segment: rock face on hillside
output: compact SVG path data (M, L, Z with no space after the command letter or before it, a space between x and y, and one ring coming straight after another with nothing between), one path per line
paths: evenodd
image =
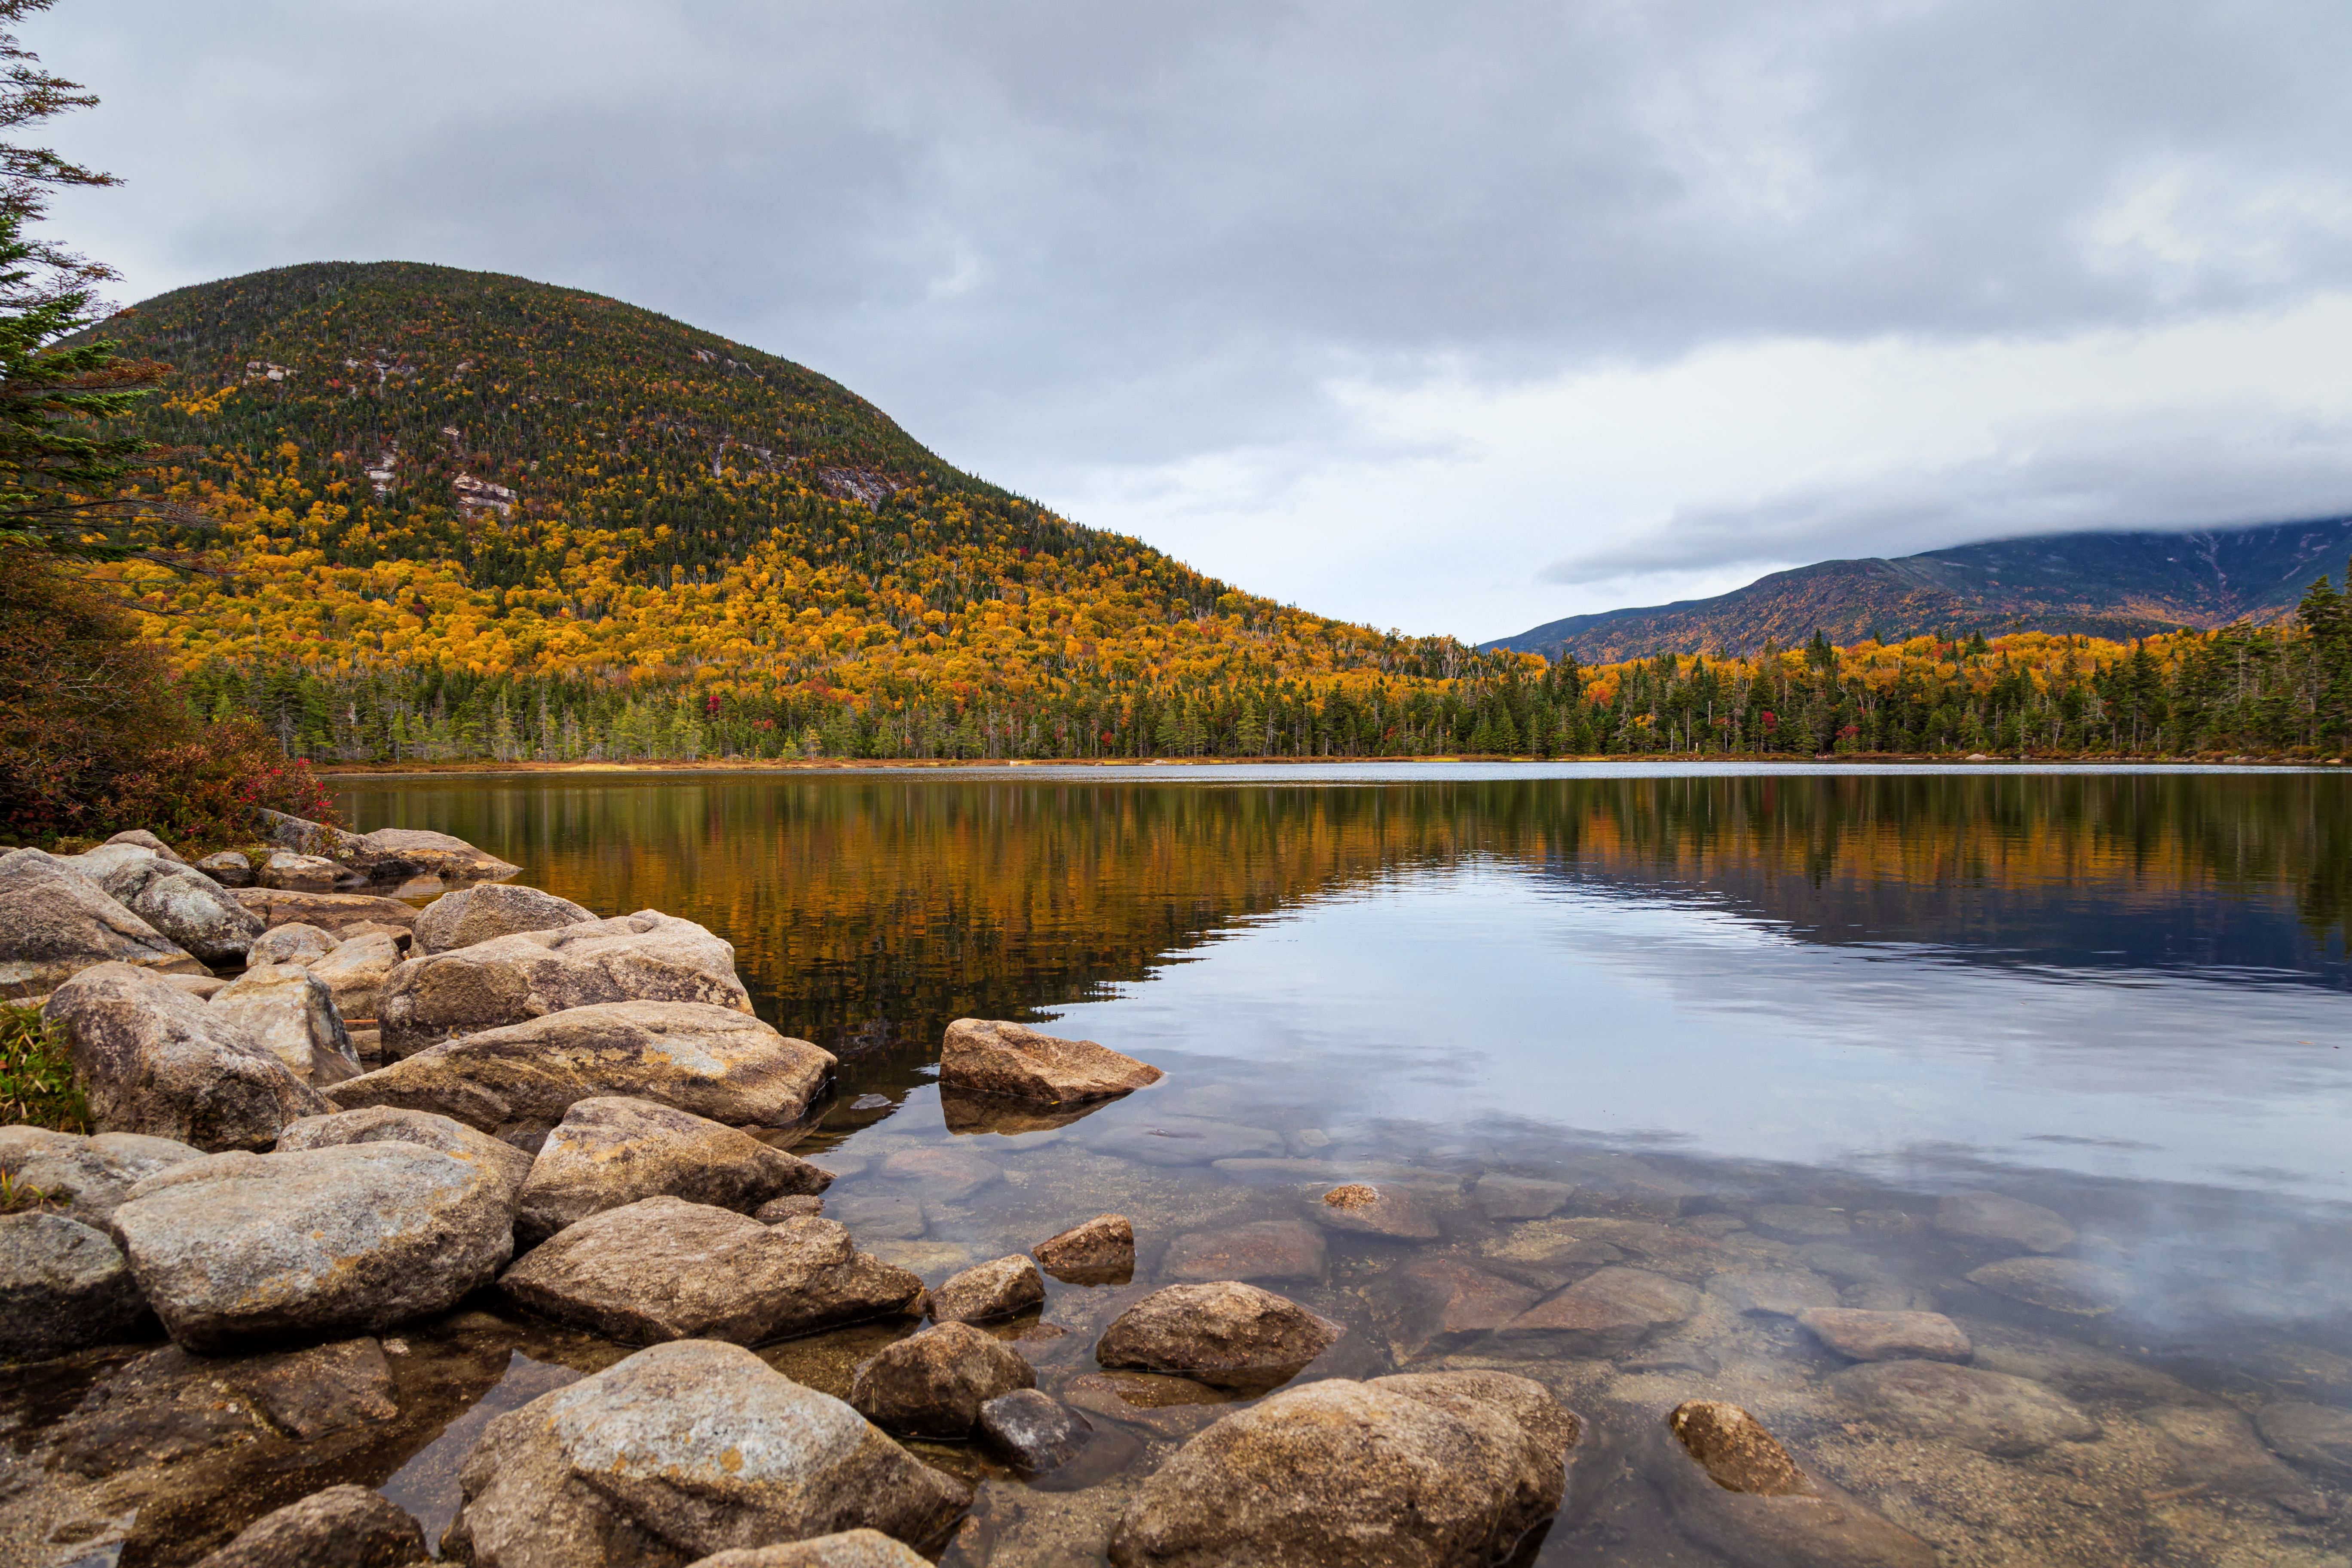
M630 1002L583 1007L445 1043L336 1087L336 1100L344 1106L383 1105L436 1111L534 1151L575 1102L595 1097L625 1096L667 1105L732 1126L787 1126L799 1119L837 1066L835 1057L808 1042L790 1038L745 1013L712 1005L658 1002Z
M233 1019L143 968L107 963L83 971L58 987L44 1009L44 1016L63 1029L99 1128L103 1131L142 1133L211 1151L269 1148L289 1122L331 1110L326 1100Z
M750 997L735 973L733 947L698 925L649 910L625 917L503 936L446 952L413 957L394 970L383 987L378 1017L385 1051L402 1058L456 1035L497 1029L571 1009L628 1001L700 1004L751 1014Z
M1118 1097L1159 1081L1162 1071L1091 1041L1059 1039L1009 1022L960 1018L947 1027L939 1076L942 1089L1003 1100L1048 1105L1076 1103Z
M126 862L100 878L100 885L108 894L206 965L224 966L243 963L252 943L265 930L260 919L234 900L214 879L183 863L153 857Z
M938 1540L970 1503L965 1484L921 1464L841 1401L790 1381L742 1349L707 1342L656 1346L491 1421L459 1473L464 1500L446 1543L450 1554L485 1568L622 1568L625 1564L681 1564L717 1552L870 1528L915 1543Z
M0 994L26 996L47 994L81 971L101 963L125 964L163 973L204 975L206 966L61 859L37 849L18 849L0 855Z
M520 1245L530 1247L589 1215L666 1194L697 1204L748 1213L779 1196L821 1194L831 1179L820 1169L719 1122L644 1100L599 1096L572 1103L541 1147L522 1191L517 1227Z
M420 911L415 929L415 949L419 955L453 951L499 937L593 922L597 917L584 907L528 886L491 883L450 890Z

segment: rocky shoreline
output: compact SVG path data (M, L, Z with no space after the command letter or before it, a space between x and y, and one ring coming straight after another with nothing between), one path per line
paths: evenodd
M791 1152L831 1092L836 1059L758 1019L724 939L657 910L612 917L499 878L516 869L444 836L352 836L278 818L266 865L191 865L139 833L79 856L0 855L0 975L66 1037L100 1131L0 1130L0 1163L23 1206L0 1217L0 1346L27 1410L1 1484L0 1559L45 1565L474 1563L724 1568L1089 1560L1143 1565L1523 1563L1559 1517L1638 1474L1688 1540L1732 1563L1930 1568L1919 1517L1874 1507L1717 1387L1717 1361L1692 1335L1772 1336L1821 1363L1816 1394L1852 1432L1883 1432L1963 1464L2048 1459L2103 1440L2121 1370L2034 1333L2114 1314L2131 1288L2052 1210L1994 1193L1954 1194L1922 1214L1784 1203L1719 1205L1633 1160L1588 1181L1336 1163L1320 1131L1265 1129L1184 1106L1087 1137L1082 1157L1129 1175L1063 1195L1059 1228L993 1258L925 1247L923 1213L1009 1179L999 1163L950 1144L906 1142L878 1164ZM1160 1069L1094 1043L970 1018L949 1026L940 1060L943 1131L1048 1149L1089 1112L1160 1083ZM2186 1388L2129 1387L2127 1421L2163 1434L2184 1475L2311 1522L2336 1518L2327 1483L2352 1478L2352 1419L2332 1403L2273 1399L2249 1416ZM1156 1287L1139 1292L1137 1226L1086 1206L1158 1171L1213 1168L1238 1190L1297 1190L1294 1203L1146 1239ZM429 1453L448 1468L436 1540L384 1494ZM1344 1257L1381 1283L1369 1326L1307 1306ZM1947 1284L1925 1292L1870 1245L1888 1237L1931 1258ZM428 876L457 884L423 907L369 889Z

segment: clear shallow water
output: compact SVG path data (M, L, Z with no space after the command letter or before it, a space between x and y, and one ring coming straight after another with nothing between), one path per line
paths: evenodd
M1111 1208L1136 1222L1139 1274L1124 1290L1055 1286L1044 1320L1070 1332L1024 1343L1052 1389L1087 1371L1094 1331L1243 1223L1297 1223L1332 1183L1362 1174L1421 1194L1444 1229L1423 1244L1323 1235L1321 1258L1276 1258L1263 1281L1349 1325L1350 1336L1308 1375L1494 1363L1545 1378L1594 1424L1594 1451L1541 1562L1716 1562L1641 1479L1640 1434L1679 1398L1739 1399L1825 1473L1961 1562L2345 1562L2340 1475L2317 1461L2282 1466L2247 1423L2284 1401L2352 1403L2352 1170L2345 921L2352 892L2352 781L2336 773L1786 771L1333 767L349 781L338 793L355 826L436 826L521 863L521 879L609 913L657 906L728 936L763 1016L844 1056L840 1090L798 1151L843 1172L827 1205L870 1248L938 1279ZM1814 1280L1847 1304L1943 1310L1970 1330L1980 1367L2025 1372L2078 1404L2100 1435L2001 1458L1886 1420L1837 1379L1846 1363L1784 1319L1738 1312L1720 1279L1759 1271ZM1015 1135L950 1131L931 1072L944 1023L965 1015L1028 1019L1138 1055L1169 1070L1167 1083L1062 1128ZM1443 1261L1546 1294L1595 1267L1594 1244L1699 1293L1689 1319L1601 1355L1427 1330L1410 1271ZM1940 1195L1990 1189L2050 1206L2080 1234L2063 1255L2110 1270L2116 1295L2089 1315L2013 1300L1967 1278L2002 1249L1963 1247L1933 1228ZM992 1503L997 1562L1086 1560L1107 1516L1175 1435L1137 1417L1134 1455L1103 1485ZM892 1175L890 1155L933 1143L980 1152L987 1179L955 1195ZM830 1388L880 1332L866 1329L767 1352L787 1372ZM1549 1217L1498 1217L1475 1184L1502 1174L1561 1182L1572 1194ZM2180 1411L2228 1429L2220 1447L2183 1445ZM990 1474L971 1450L925 1450L935 1462ZM430 1478L453 1457L426 1451L403 1473Z

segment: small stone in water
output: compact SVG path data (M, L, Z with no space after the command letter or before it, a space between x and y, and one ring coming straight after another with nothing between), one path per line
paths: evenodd
M1801 1495L1812 1489L1800 1468L1775 1437L1742 1407L1724 1402L1696 1400L1680 1405L1668 1417L1669 1431L1691 1458L1702 1466L1717 1485L1729 1491L1765 1496Z
M1133 1226L1125 1215L1106 1213L1040 1243L1031 1250L1045 1272L1068 1284L1123 1284L1131 1279L1136 1259Z
M1034 1476L1056 1468L1083 1451L1092 1435L1092 1426L1079 1412L1036 1390L1024 1389L1006 1394L982 1405L978 1429L988 1443L1019 1469Z
M930 1315L938 1321L974 1322L1010 1316L1043 1304L1046 1293L1035 1262L1026 1255L1015 1254L975 1266L954 1276L930 1294Z
M355 1484L331 1487L260 1518L222 1548L203 1560L200 1568L392 1568L427 1560L424 1535L414 1517L372 1489Z
M1969 1339L1949 1318L1938 1313L1917 1311L1884 1311L1835 1308L1803 1310L1796 1314L1797 1321L1831 1350L1852 1360L1868 1362L1910 1359L1960 1363L1968 1361L1974 1352Z
M1295 1219L1258 1222L1180 1237L1171 1244L1160 1267L1163 1277L1190 1283L1223 1280L1320 1281L1328 1268L1326 1244L1318 1230Z
M1740 1312L1766 1316L1794 1317L1809 1310L1834 1308L1840 1300L1836 1289L1822 1278L1808 1272L1758 1271L1720 1273L1708 1279L1706 1289Z
M1002 1178L1002 1169L987 1160L954 1148L922 1147L901 1150L889 1155L883 1163L881 1174L889 1178L922 1182L926 1194L946 1202L957 1201Z
M2039 1253L2054 1253L2073 1242L2076 1234L2062 1216L2046 1208L1990 1192L1950 1194L1940 1201L1931 1225L1937 1233L1956 1240L1984 1245L1996 1245Z
M2263 1437L2273 1449L2291 1461L2341 1479L2352 1480L2352 1413L2300 1401L2281 1401L2265 1405L2257 1415L2257 1426Z
M2115 1270L2077 1260L2046 1258L2018 1258L1979 1268L1968 1274L1969 1281L1996 1293L2028 1305L2078 1317L2101 1317L2116 1310L2127 1298L2128 1283Z
M983 1405L1016 1389L1034 1388L1035 1373L1020 1353L1000 1340L961 1322L948 1322L898 1342L856 1367L848 1401L853 1409L887 1431L907 1436L961 1439L972 1434Z
M1768 1236L1789 1241L1811 1241L1832 1239L1850 1235L1852 1225L1845 1214L1830 1208L1790 1205L1763 1205L1755 1209L1748 1218L1752 1227Z
M1497 1220L1540 1219L1554 1214L1564 1205L1573 1190L1566 1184L1506 1175L1488 1174L1479 1178L1473 1194L1487 1218Z
M868 1093L858 1097L848 1106L851 1110L867 1110L890 1109L894 1102L886 1095Z
M1396 1239L1427 1240L1436 1238L1440 1229L1425 1205L1409 1192L1384 1190L1360 1182L1336 1187L1324 1194L1319 1203L1309 1205L1310 1216L1327 1228Z

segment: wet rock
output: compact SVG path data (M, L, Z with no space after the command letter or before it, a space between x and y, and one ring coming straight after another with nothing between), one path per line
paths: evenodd
M1070 1381L1064 1394L1073 1406L1170 1440L1182 1440L1205 1427L1225 1412L1234 1396L1223 1391L1189 1378L1160 1374L1113 1372L1084 1374Z
M1391 1384L1328 1380L1285 1392L1223 1419L1189 1442L1145 1483L1116 1528L1108 1555L1121 1568L1181 1563L1190 1568L1278 1563L1433 1567L1497 1560L1558 1508L1565 1485L1565 1454L1528 1433L1504 1405L1435 1396Z
M272 1423L294 1437L306 1440L396 1418L399 1413L391 1367L378 1339L364 1337L237 1363L227 1375L252 1398Z
M1738 1405L1692 1400L1676 1408L1666 1420L1654 1469L1680 1530L1730 1561L1758 1568L1936 1568L1935 1550L1826 1481L1806 1473L1766 1427Z
M929 1561L900 1542L876 1531L861 1529L799 1542L759 1547L731 1549L698 1561L690 1568L930 1568Z
M1427 1205L1410 1192L1354 1182L1333 1188L1307 1206L1310 1219L1328 1229L1393 1239L1414 1240L1435 1239L1440 1228Z
M2325 1506L2310 1496L2309 1483L2266 1450L2245 1415L2223 1405L2163 1405L2144 1412L2139 1418L2160 1435L2169 1451L2174 1483L2222 1493L2278 1499L2301 1512L2315 1509L2324 1515Z
M929 1313L938 1321L976 1322L1011 1316L1042 1305L1046 1294L1036 1263L1026 1255L1015 1254L976 1266L952 1277L930 1294Z
M426 1562L429 1556L421 1529L412 1516L372 1489L354 1485L335 1486L263 1517L238 1534L231 1542L202 1560L196 1568L402 1568Z
M596 1097L575 1101L542 1144L522 1189L517 1221L518 1244L527 1248L588 1215L656 1195L669 1195L694 1204L748 1212L778 1196L821 1193L830 1178L817 1168L720 1122L646 1100L623 1097Z
M292 964L270 964L248 969L238 979L215 994L207 1005L212 1011L232 1020L277 1058L301 1081L322 1089L361 1074L348 1035L326 985L305 969Z
M143 1292L176 1343L207 1353L260 1336L347 1331L376 1332L438 1313L492 1279L511 1251L509 1198L499 1176L476 1163L404 1142L375 1142L266 1155L227 1154L179 1165L141 1183L112 1220Z
M1125 1215L1106 1213L1039 1243L1031 1251L1045 1272L1066 1283L1087 1285L1123 1284L1132 1278L1135 1259L1135 1241L1131 1224Z
M1101 1367L1169 1373L1219 1387L1242 1388L1276 1385L1295 1375L1342 1337L1345 1329L1282 1297L1238 1281L1169 1286L1144 1298L1117 1318L1099 1338L1095 1354Z
M911 1195L859 1192L836 1197L831 1204L831 1215L860 1237L870 1240L917 1241L928 1235L928 1220L920 1202Z
M97 965L123 964L144 970L200 975L207 971L194 957L110 897L85 875L37 848L0 852L0 993L21 996L50 993L77 974Z
M250 965L291 964L306 967L332 952L341 938L318 926L297 921L268 928L252 942L247 961Z
M1559 1284L1597 1264L1630 1258L1650 1271L1695 1282L1713 1275L1728 1258L1721 1243L1684 1226L1622 1218L1575 1216L1517 1224L1483 1248L1497 1266L1509 1266L1538 1283Z
M64 1031L97 1123L103 1131L147 1134L208 1150L268 1148L288 1122L331 1110L324 1099L233 1019L142 968L109 963L82 971L58 987L42 1014Z
M325 858L281 850L271 853L257 876L260 886L267 889L299 892L322 893L333 891L345 870L336 862Z
M1825 1384L1831 1392L1872 1422L1916 1436L1948 1441L2000 1458L2023 1457L2059 1442L2086 1442L2101 1435L2097 1424L2068 1400L2040 1384L2010 1375L1937 1362L1898 1361L1859 1364L1835 1374Z
M178 865L189 864L183 856L153 833L144 829L130 829L111 836L104 842L106 846L131 846L142 848L168 863Z
M597 917L584 907L533 888L515 885L486 884L458 889L444 894L419 912L414 929L414 950L422 955L452 951L503 936L552 930L593 921Z
M1194 1282L1232 1279L1307 1282L1320 1281L1328 1272L1328 1249L1319 1231L1296 1219L1255 1222L1182 1236L1171 1243L1161 1262L1160 1274L1169 1279Z
M1199 1164L1236 1157L1280 1155L1284 1145L1278 1134L1265 1129L1201 1117L1168 1116L1150 1121L1118 1126L1096 1138L1091 1145L1098 1153L1163 1167Z
M982 1405L1017 1389L1034 1389L1035 1373L1027 1362L1007 1343L965 1323L951 1321L898 1341L856 1366L849 1395L850 1406L883 1429L900 1436L949 1439L968 1438L977 1427Z
M1592 1154L1561 1162L1561 1173L1573 1181L1575 1203L1580 1208L1594 1214L1620 1217L1662 1220L1675 1218L1706 1194L1705 1189L1677 1178L1636 1155Z
M1886 1283L1895 1279L1886 1261L1868 1249L1841 1242L1815 1242L1800 1247L1797 1257L1804 1266L1843 1285Z
M403 1058L451 1037L520 1026L570 1009L635 1001L716 1006L751 1016L749 996L735 973L733 947L698 924L649 910L624 917L499 937L449 952L412 957L395 969L383 988L378 1017L386 1050Z
M1605 1356L1628 1351L1656 1330L1686 1321L1697 1308L1701 1294L1692 1287L1643 1269L1612 1265L1600 1269L1513 1320L1499 1331L1502 1339L1526 1348L1540 1348L1569 1355Z
M857 1252L845 1227L824 1218L794 1219L771 1226L735 1212L661 1195L589 1215L529 1252L499 1282L505 1295L536 1313L632 1344L698 1337L750 1345L825 1326L919 1311L925 1291L919 1276Z
M2128 1298L2128 1282L2114 1269L2076 1260L2048 1258L2017 1258L1976 1268L1967 1276L1970 1283L2021 1303L2074 1317L2098 1317L2112 1312Z
M132 1339L150 1320L146 1303L119 1247L104 1232L61 1215L37 1212L0 1215L0 1360L46 1360L90 1347Z
M2062 1216L2044 1207L1992 1193L1966 1193L1948 1195L1939 1201L1930 1226L1937 1234L1961 1242L2038 1253L2053 1253L2073 1243L2076 1234Z
M344 1106L385 1105L437 1112L534 1150L573 1104L584 1099L620 1095L663 1104L735 1127L790 1125L833 1075L836 1058L806 1041L792 1039L749 1015L707 1005L640 1001L583 1007L449 1041L336 1087L336 1100Z
M51 1466L64 1474L109 1479L141 1467L173 1465L202 1455L254 1443L273 1435L273 1429L249 1397L217 1375L217 1364L168 1345L138 1357L99 1383L48 1432Z
M944 1124L950 1133L958 1135L990 1135L1025 1139L1024 1148L1047 1141L1031 1136L1068 1127L1100 1110L1111 1101L1093 1100L1054 1106L973 1094L950 1088L940 1089L940 1104ZM886 1097L876 1096L886 1106L891 1103Z
M203 872L225 888L238 889L252 887L255 883L256 874L247 857L240 851L224 850L202 858L194 862L195 868Z
M373 895L296 891L256 887L235 891L237 901L258 915L270 929L295 922L310 924L340 938L352 927L362 923L385 926L403 931L411 931L418 910L396 899Z
M168 939L206 964L221 966L243 962L253 942L265 931L260 919L232 899L218 883L191 867L151 855L125 863L98 879L106 892Z
M299 1120L279 1133L275 1151L284 1152L378 1142L399 1142L438 1151L483 1169L503 1187L511 1208L533 1166L530 1154L445 1116L378 1106Z
M328 953L307 965L310 975L327 986L339 1016L347 1020L373 1018L378 1013L382 988L403 957L394 936L380 931L349 936Z
M2134 1405L2200 1403L2204 1396L2180 1381L2156 1369L2068 1338L2043 1335L1990 1321L1976 1321L1964 1325L1976 1347L1972 1364L1983 1370L2003 1373L2048 1385L2074 1399Z
M1451 1258L1433 1257L1414 1259L1390 1274L1377 1301L1393 1353L1401 1363L1428 1353L1444 1353L1503 1327L1536 1304L1538 1291Z
M824 1201L821 1197L803 1194L790 1194L771 1200L752 1211L753 1217L764 1224L774 1225L790 1219L820 1215L824 1212Z
M86 1137L21 1125L0 1127L0 1168L20 1190L39 1192L47 1204L101 1229L133 1185L148 1176L188 1160L203 1158L203 1152L177 1141L130 1133L105 1133Z
M706 1341L656 1346L491 1421L460 1471L463 1505L445 1543L446 1553L483 1568L605 1568L680 1562L710 1552L868 1528L919 1544L940 1538L971 1500L969 1487L920 1463L844 1403L783 1378L746 1350Z
M960 1149L932 1146L898 1150L885 1159L880 1173L888 1179L921 1182L925 1195L941 1202L955 1203L1003 1177L1001 1168L990 1161Z
M409 828L383 828L357 837L369 852L406 862L402 875L436 875L454 879L493 879L514 875L520 868L489 854L457 837L436 831Z
M2352 1480L2352 1412L2291 1399L2264 1405L2255 1418L2263 1440L2284 1458L2300 1466L2338 1480Z
M966 1018L954 1021L947 1027L940 1061L940 1084L964 1093L1047 1105L1066 1105L1121 1096L1156 1082L1164 1076L1160 1070L1094 1042L1051 1037L1014 1023Z
M1559 1211L1575 1190L1567 1184L1498 1174L1481 1175L1474 1189L1474 1197L1488 1218L1498 1221L1544 1218Z
M1965 1363L1974 1354L1970 1340L1949 1318L1938 1313L1917 1311L1879 1311L1836 1308L1809 1310L1794 1314L1798 1322L1832 1351L1853 1361L1877 1362L1908 1359Z
M1085 1449L1093 1435L1093 1427L1078 1411L1031 1387L1014 1390L984 1403L978 1415L977 1428L983 1440L1019 1471L1033 1476L1049 1472L1067 1463Z
M1807 1205L1766 1204L1749 1212L1748 1224L1759 1233L1779 1239L1800 1243L1835 1239L1850 1235L1853 1226L1845 1213L1835 1209Z
M1811 1272L1767 1270L1721 1273L1711 1277L1706 1284L1706 1293L1723 1300L1736 1310L1748 1314L1793 1318L1807 1310L1837 1307L1840 1300L1836 1289L1826 1280Z

